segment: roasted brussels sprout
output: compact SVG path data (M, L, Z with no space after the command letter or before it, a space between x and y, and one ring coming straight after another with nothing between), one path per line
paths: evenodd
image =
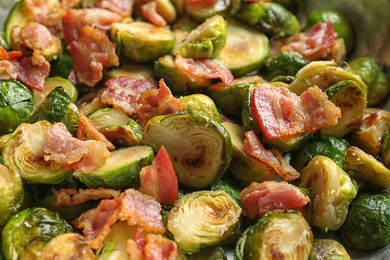
M220 123L221 123L221 117L213 100L209 97L203 94L191 94L193 95L188 95L178 99L182 101L187 105L187 110L191 111L193 113L200 113L205 115L211 118Z
M381 152L380 153L383 164L388 168L390 168L390 130L383 139L381 148Z
M108 105L102 102L100 98L100 95L103 90L104 89L94 89L77 100L76 105L79 110L80 113L82 113L87 116L92 112L97 109L99 108L103 108L108 107Z
M213 247L207 248L192 254L187 254L186 256L188 260L226 260L228 259L226 254L224 250L221 246L217 246Z
M0 164L0 226L4 226L11 217L14 214L20 210L22 206L24 195L24 190L22 180L20 176L17 172L12 172L4 165Z
M25 1L19 1L14 5L7 18L4 24L4 38L9 47L11 44L11 32L13 27L17 25L22 26L26 25L29 21L33 21L33 13L28 7Z
M300 69L307 65L310 61L302 56L300 53L296 52L284 51L274 58L267 64L266 68L269 79L273 79L279 76L295 76Z
M390 242L390 196L388 192L367 192L359 195L352 203L346 220L341 229L341 235L344 242L349 246L359 249L375 249L383 246Z
M220 190L212 191L203 190L186 194L181 199L176 202L169 215L167 228L173 236L175 241L184 253L191 253L196 252L203 248L218 244L227 239L235 230L239 223L239 219L241 214L241 209L237 203L225 192Z
M23 210L12 216L5 226L2 233L2 251L6 260L18 259L19 256L26 250L31 253L35 253L39 256L41 249L53 238L62 234L73 232L73 228L56 213L54 213L44 208L36 207Z
M175 41L175 37L171 30L165 27L157 27L150 23L138 21L130 23L113 23L111 26L111 39L118 44L121 43L123 55L136 62L148 62L153 60L172 51Z
M218 0L208 3L197 2L185 0L174 0L176 3L176 8L179 9L179 13L183 14L184 12L197 21L202 22L207 19L215 15L220 15L224 17L235 14L239 9L241 4L241 0L231 0L233 1L225 0Z
M265 33L270 36L287 36L292 35L299 32L300 28L300 24L297 17L280 4L272 2L254 2L256 3L251 3L242 7L236 16L242 21L250 26L258 28Z
M51 126L50 122L44 121L39 121L33 124L22 123L15 131L7 143L3 151L4 164L15 174L19 174L26 183L36 183L55 184L59 183L68 177L72 173L60 164L53 161L44 161L44 155L45 135Z
M329 260L351 260L351 259L348 253L342 244L335 240L331 239L314 239L312 246L312 249L309 256L308 260L328 259Z
M70 54L63 52L59 57L59 58L51 62L51 65L49 77L59 77L64 79L68 78L68 77L73 69L73 60Z
M357 194L357 185L346 172L345 172L331 159L325 156L317 155L301 172L301 176L298 182L299 186L308 189L311 193L311 214L309 223L320 228L324 232L331 230L336 230L340 228L344 222L348 212L348 207Z
M360 76L365 83L368 87L367 106L374 106L387 97L390 92L390 82L384 71L382 66L376 61L372 58L368 57L359 57L361 58L356 58L348 62L350 68L352 72Z
M114 144L115 147L125 147L130 146L139 145L141 141L143 132L143 128L134 120L130 119L126 125L111 125L98 129L110 142Z
M173 55L180 55L187 58L200 59L210 58L214 58L222 49L225 46L227 34L227 23L223 17L219 15L214 16L209 18L192 31L177 45L173 51Z
M222 190L226 192L239 204L241 189L242 191L243 187L237 180L237 179L229 175L225 174L225 175L212 186L211 186L210 190L214 191L218 190Z
M25 122L30 115L34 109L34 97L32 93L29 88L19 81L15 80L0 80L0 135L13 132L17 128L20 123Z
M113 125L126 125L131 118L122 110L118 108L100 108L102 109L97 109L88 115L88 118L94 126L98 129L108 126Z
M159 150L162 145L166 148L171 158L179 183L195 188L203 188L211 185L221 177L227 169L231 160L232 148L230 135L224 127L214 120L201 114L192 114L188 113L178 113L165 116L157 116L148 121L145 127L141 143L152 146L155 151ZM165 138L160 138L162 134Z
M300 172L308 163L318 155L322 155L327 157L333 160L338 166L342 168L345 153L350 146L349 142L347 140L330 136L319 136L319 138L306 143L302 146L295 152L291 154L291 158L290 162L294 168Z
M109 80L109 79L122 77L127 76L142 80L146 80L152 78L153 78L153 67L150 63L146 63L132 62L124 57L121 59L121 63L119 67L111 67L104 70L103 71L103 76L105 81Z
M0 137L0 155L1 155L6 143L10 138L12 135L12 133L8 134L5 134L1 136Z
M170 0L153 0L156 4L156 12L163 17L165 21L169 24L173 23L176 20L177 16L177 12L173 4ZM141 6L145 4L152 1L152 0L137 0L139 1L135 1L134 10L134 12L135 16L142 17L142 13Z
M264 259L272 259L276 256L282 259L307 259L311 250L313 239L313 235L310 226L300 214L295 212L282 212L270 211L260 218L257 223L247 228L238 240L235 251L235 259L239 260Z

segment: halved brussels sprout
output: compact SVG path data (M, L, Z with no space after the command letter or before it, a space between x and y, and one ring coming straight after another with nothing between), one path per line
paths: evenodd
M227 34L227 22L221 15L216 15L210 18L209 18L192 31L177 45L173 51L173 55L180 55L187 58L200 59L210 58L214 58L222 49L225 46Z
M325 156L317 155L301 172L301 176L298 182L299 186L308 189L311 193L311 214L309 223L320 228L324 232L331 230L336 230L340 228L344 222L348 212L348 207L351 202L357 195L357 185L346 172L345 172L331 159Z
M390 92L390 82L384 71L382 66L376 61L372 58L368 57L361 57L349 61L349 66L353 73L359 75L368 87L367 106L374 106L387 97Z
M269 41L267 37L262 33L241 23L234 20L229 20L227 26L227 38L225 46L221 51L214 59L215 62L229 69L236 78L262 69L265 64L270 52Z
M60 55L58 59L55 60L50 63L51 64L49 77L58 77L66 79L70 74L73 69L73 60L71 55L65 52Z
M239 223L240 216L242 211L238 204L225 192L221 190L213 191L202 190L189 193L176 202L169 215L167 228L173 236L176 243L184 253L191 253L199 251L200 249L219 244L233 234Z
M390 194L387 192L367 192L359 195L352 203L345 223L341 229L341 235L344 242L349 246L359 249L375 249L384 246L390 242Z
M30 123L34 123L38 121L45 120L51 123L60 122L64 123L70 133L75 134L79 126L80 122L78 115L79 111L75 104L71 100L71 98L64 89L64 88L60 86L54 88L37 107L33 113L29 116L28 121Z
M276 256L281 259L307 259L311 250L313 239L313 235L310 226L300 214L295 212L283 212L269 211L259 219L257 223L247 228L238 240L235 251L235 257L237 260L268 259L275 259Z
M188 260L228 260L227 256L222 246L217 246L213 247L207 248L192 254L187 254L186 256Z
M252 158L246 154L244 145L245 135L246 130L242 127L236 124L228 122L223 122L222 124L228 131L231 137L232 143L232 160L230 163L229 168L235 177L239 180L245 185L248 185L252 182L262 182L268 180L277 180L280 176L274 169L274 168L265 163L259 161Z
M367 85L363 81L359 75L355 74L337 66L333 61L312 61L298 72L294 80L291 84L289 89L296 94L299 95L301 94L310 87L317 86L323 90L323 91L334 84L341 81L346 80L354 80L361 86L365 93L367 93L368 89Z
M127 123L131 118L122 110L118 108L114 108L108 107L110 108L105 108L97 109L88 115L88 118L94 126L98 129L111 125L126 125Z
M139 174L142 168L151 164L154 158L154 153L152 148L148 146L134 146L123 148L112 150L112 155L101 168L91 172L85 173L74 172L73 175L88 187L96 187L94 188L102 187L118 189L137 188L140 184L140 179Z
M15 131L7 143L3 151L4 163L15 174L19 174L26 183L34 183L55 184L59 183L68 177L72 173L60 164L53 161L44 161L44 155L45 135L46 133L52 125L46 121L39 121L33 124L22 123Z
M318 155L322 155L327 157L331 159L341 168L344 160L344 156L347 150L351 146L347 140L330 136L319 136L318 139L312 140L306 143L297 150L292 153L290 161L291 165L299 172L313 159Z
M325 94L327 95L329 100L341 109L341 113L342 115L337 124L333 126L322 127L319 132L323 135L329 135L334 136L340 138L347 134L356 128L362 119L364 114L367 102L367 94L357 82L352 80L344 80L346 81L341 81L330 87L325 90Z
M73 232L73 228L56 213L50 211L44 208L36 207L23 210L12 216L5 226L2 233L2 251L6 260L11 260L16 259L26 251L26 253L35 253L38 257L43 247L53 238L62 234Z
M8 15L8 16L4 24L4 38L9 47L11 44L11 31L13 27L17 25L22 26L26 25L29 21L33 21L33 12L29 9L24 1L18 1L20 2L15 2L15 3Z
M122 45L122 51L123 55L136 62L148 62L153 60L172 51L175 41L175 37L171 30L165 27L157 27L150 23L138 21L130 23L113 23L111 26L111 39L117 43L120 41Z
M388 169L381 163L371 155L366 153L362 150L355 146L351 146L346 152L345 157L343 164L344 170L348 172L355 180L362 181L369 186L376 189L386 189L390 188L390 170Z
M34 97L32 93L29 88L19 81L15 80L0 80L0 135L13 132L17 128L20 123L25 122L32 113L34 109Z
M87 116L96 109L108 107L108 105L102 102L100 98L100 96L101 92L105 89L94 89L77 100L76 105L79 110L80 113L82 113Z
M110 142L114 144L115 147L125 147L130 146L139 145L141 141L143 132L143 128L134 120L130 118L126 125L111 125L104 127L100 128L99 130Z
M186 104L188 110L195 114L198 113L203 114L213 119L219 123L221 123L221 117L213 100L209 97L203 94L191 94L193 95L188 95L178 99L182 101Z
M244 188L241 184L241 183L237 181L237 179L229 175L225 174L225 175L212 186L211 186L210 190L214 191L218 190L222 190L229 194L239 205L240 195L240 194L243 188Z
M4 226L11 217L14 214L20 210L22 206L24 195L24 190L22 180L20 176L17 172L12 172L4 165L0 164L0 226Z
M274 58L267 64L266 68L269 79L273 79L279 76L295 76L300 69L307 65L310 61L302 56L300 53L296 52L284 51Z
M309 256L308 260L328 259L331 260L351 260L351 259L348 253L342 244L335 240L331 239L314 239L312 246L312 249Z
M1 155L6 143L10 138L12 135L12 133L8 134L5 134L1 136L0 137L0 155Z
M152 146L155 151L159 150L162 145L166 148L171 158L179 183L195 188L203 188L211 185L221 177L227 169L231 160L232 150L231 139L229 134L223 126L214 120L201 114L191 114L187 113L178 113L165 116L157 116L148 121L144 129L143 137L141 143Z
M153 68L151 64L147 63L137 63L121 57L121 63L119 67L111 67L104 70L103 71L103 76L105 81L106 81L113 78L117 78L125 76L130 76L134 78L142 80L146 80L152 78L153 76Z
M380 153L383 164L388 168L390 168L390 130L383 139L381 148L381 152Z
M154 62L154 78L158 79L164 78L165 83L169 86L171 90L174 95L184 95L198 92L206 88L211 85L211 79L204 78L192 75L176 68L174 61L174 57L170 55L164 55Z
M235 13L239 9L241 4L241 0L217 0L213 2L215 3L210 4L206 2L206 3L190 1L186 0L176 0L176 6L182 14L185 12L187 14L195 20L202 22L207 19L215 15L220 15L226 17ZM180 7L183 9L180 11Z
M270 36L287 36L292 35L300 31L300 24L297 17L280 4L273 2L255 2L244 6L238 11L237 17L245 23L252 27L258 28L265 33Z

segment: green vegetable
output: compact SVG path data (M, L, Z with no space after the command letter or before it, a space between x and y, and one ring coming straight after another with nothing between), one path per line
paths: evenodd
M130 118L126 125L111 125L104 127L100 128L99 131L111 142L117 147L130 146L139 145L141 141L143 132L143 128L134 120Z
M380 154L384 165L388 168L390 168L390 130L383 139L382 143L381 150Z
M221 190L225 191L227 193L239 204L241 189L242 191L243 187L238 181L237 183L237 179L233 177L226 174L225 175L212 186L211 186L210 190L214 191Z
M276 255L281 259L306 259L308 258L313 240L313 235L310 226L300 214L293 212L283 212L269 211L257 221L257 223L247 228L238 240L235 250L235 259L239 260L266 259L273 259Z
M183 4L182 10L192 18L197 21L202 22L208 18L216 15L220 15L226 17L230 15L235 13L239 9L241 2L240 0L234 0L230 1L226 0L218 0L213 4L204 4L197 2L188 1L182 0L174 0L178 2L176 5L178 9Z
M19 1L14 3L14 5L10 11L4 25L4 38L9 47L11 44L11 32L13 27L16 26L22 26L26 25L29 21L33 21L33 14L31 10L29 10L29 9L24 1Z
M108 105L102 102L100 98L100 95L104 89L93 89L93 90L83 96L77 100L76 105L79 110L80 113L82 113L87 116L92 112L96 110L96 109L108 107Z
M127 59L122 58L121 63L119 67L111 67L107 69L103 70L103 76L105 81L113 78L117 78L125 76L130 76L134 78L142 80L146 80L152 78L153 76L153 67L148 63L141 63L133 62Z
M227 169L231 160L232 148L230 135L224 127L214 120L201 114L192 114L188 113L178 113L165 116L157 116L148 121L144 129L143 137L141 143L152 146L155 151L159 150L162 145L166 148L171 158L179 183L195 188L203 188L211 185L221 177Z
M13 132L17 128L20 123L25 122L30 115L33 111L34 107L34 96L29 88L19 81L15 80L0 80L0 135Z
M229 20L227 26L227 37L226 44L219 54L215 56L214 61L219 64L224 66L230 70L235 77L239 77L247 74L261 70L265 64L270 52L269 41L267 37L262 33L244 24L234 20Z
M352 203L345 223L341 229L341 235L344 242L349 246L359 249L376 249L381 247L390 242L390 196L388 192L368 192L359 195Z
M73 69L73 60L70 54L69 54L65 52L59 56L59 58L51 62L50 72L49 77L59 77L65 79L67 79L69 75Z
M221 123L221 117L213 100L209 97L203 94L191 94L193 95L188 95L178 99L182 101L186 104L188 110L195 114L199 113L209 117L213 119L219 123Z
M213 247L207 248L192 254L187 254L186 256L188 260L226 260L228 259L226 254L224 250L221 246L217 246Z
M5 226L2 233L2 251L6 260L11 260L16 259L28 248L29 244L39 241L36 245L32 244L32 246L29 250L33 251L34 247L37 246L39 251L47 243L53 238L62 234L73 232L73 228L56 213L54 213L44 208L35 207L26 209L12 216Z
M314 239L311 252L310 253L308 260L328 259L331 260L351 260L351 259L348 253L342 244L332 239Z
M123 55L136 62L149 62L163 55L170 53L174 46L175 38L171 30L165 27L157 27L150 23L138 21L130 23L113 23L111 26L111 39L118 44L118 37L121 41L122 45L122 51Z
M101 109L97 109L88 115L88 118L94 126L98 129L108 126L113 125L126 125L131 118L124 111L119 108L99 108Z
M225 192L220 190L214 191L202 190L189 193L176 202L169 215L167 228L173 236L175 241L183 253L191 253L199 251L200 249L219 244L233 234L239 223L239 219L242 211L238 204Z
M296 52L284 51L274 58L267 64L266 68L269 79L273 79L279 76L295 76L300 69L307 65L310 61L302 56L300 53Z

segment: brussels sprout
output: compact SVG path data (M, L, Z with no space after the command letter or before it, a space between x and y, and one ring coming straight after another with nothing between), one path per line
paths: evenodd
M8 134L5 134L1 136L0 137L0 155L1 155L6 143L10 138L12 135L12 133Z
M8 15L8 16L4 24L4 38L9 47L11 44L11 31L14 26L19 25L17 26L22 26L26 25L29 21L33 21L33 13L27 6L25 2L26 1L18 1L20 2L15 2L15 3Z
M302 56L300 53L296 52L284 51L274 58L267 64L266 68L269 79L273 79L279 76L295 76L300 69L307 65L310 61Z
M30 243L33 243L29 249L29 251L35 251L34 248L37 247L38 254L43 245L47 243L53 238L59 235L73 232L73 228L56 213L50 211L44 208L35 207L23 210L12 216L5 226L2 233L2 251L6 260L16 259L28 248Z
M222 190L229 194L235 201L239 204L241 189L242 191L243 187L237 180L237 179L233 177L226 174L225 175L212 186L211 186L210 190L214 191L218 190Z
M261 182L268 180L275 180L280 177L278 173L272 167L267 164L254 159L246 154L244 145L245 135L246 130L242 127L236 124L226 122L221 123L228 131L231 137L232 143L232 160L229 167L235 178L239 179L244 185L249 185L252 181Z
M34 98L32 93L29 88L22 83L18 81L14 80L0 80L0 135L8 133L12 133L20 123L25 122L30 115L33 111L34 107Z
M203 94L191 94L193 95L188 95L178 99L182 101L186 104L188 110L195 114L198 113L203 114L213 119L219 123L221 123L221 117L219 113L213 100L209 97Z
M216 247L207 248L192 254L187 254L186 256L188 260L226 260L228 259L226 254L224 250L221 246L214 246Z
M178 30L189 32L195 29L198 25L199 24L188 17L181 17L177 19L172 26L172 29L173 31Z
M39 121L33 124L23 123L17 128L12 136L7 143L3 151L4 163L15 174L20 174L23 180L29 183L35 183L56 184L64 180L70 175L71 171L67 170L60 164L53 161L44 161L44 155L45 135L51 126L50 122L44 121Z
M367 102L367 96L365 92L357 82L352 80L347 80L345 81L341 81L330 87L325 90L325 94L327 95L329 100L341 109L341 113L342 115L337 124L333 126L322 127L319 132L323 135L329 135L341 138L342 137L352 131L359 124L363 117L365 110Z
M152 1L156 3L156 9L157 13L163 17L165 21L169 24L173 23L176 19L177 15L177 12L173 4L170 0L137 0L139 1L135 1L134 10L134 12L135 16L142 17L142 13L141 6L147 3Z
M142 139L143 129L137 122L132 119L130 119L126 125L111 125L104 127L100 128L99 130L110 142L114 144L115 147L123 147L130 146L139 145Z
M88 118L94 126L98 129L111 125L126 125L129 120L131 120L131 118L122 110L118 108L100 108L102 109L97 109L88 115Z
M175 38L171 30L165 27L158 27L146 22L137 21L130 23L113 23L111 26L111 40L117 43L121 40L123 55L136 62L149 62L163 55L170 53L174 46Z
M198 2L182 0L174 0L177 1L176 6L178 8L182 7L182 13L184 12L197 21L202 22L207 19L215 15L220 15L226 17L233 14L237 12L241 4L241 0L231 0L233 1L225 0L217 0L212 4Z
M73 69L73 60L70 54L63 52L59 57L59 58L51 62L50 72L49 77L58 77L66 79L70 74Z
M313 235L310 227L304 218L300 214L293 212L283 212L269 211L259 219L257 223L247 228L240 237L235 250L235 257L237 260L266 259L274 259L276 255L279 259L307 259L311 250L313 239Z
M361 86L366 94L368 90L367 86L359 76L346 70L336 66L336 64L332 61L312 61L298 72L293 82L291 83L290 88L291 91L298 95L302 94L306 90L310 87L317 86L323 90L323 91L334 84L341 81L346 80L354 80Z
M170 55L166 55L161 57L154 62L154 78L158 79L164 78L165 83L169 86L171 90L174 95L184 95L197 92L211 85L211 79L204 78L192 75L176 68L174 61L174 57Z
M389 80L384 71L382 66L377 62L373 59L369 57L360 57L349 61L349 66L352 72L360 76L365 83L368 87L367 106L373 106L377 104L385 98L390 92L390 84Z
M100 98L100 96L101 92L105 89L95 89L90 92L86 94L82 97L77 100L76 105L79 110L80 113L82 113L87 116L92 112L97 109L99 108L103 108L108 107L108 105L102 102Z
M94 188L102 187L120 189L134 188L140 186L140 179L139 174L142 168L151 164L154 158L154 153L152 148L148 146L134 146L117 149L111 152L112 156L108 158L105 164L100 168L91 172L85 173L74 172L73 176L80 180L84 184L88 187L96 187Z
M334 10L326 9L317 9L310 14L303 29L305 31L311 27L319 22L329 22L333 24L334 30L337 34L337 38L343 38L345 43L346 49L350 53L354 46L354 33L351 25L347 18L340 13Z
M28 121L30 123L34 123L38 121L45 120L51 123L60 122L64 123L68 130L72 134L76 133L78 127L80 123L78 116L78 110L75 104L71 102L71 98L66 92L63 87L55 87L45 98L38 106L33 113L29 116Z
M166 148L171 158L179 183L195 188L203 188L211 185L221 177L227 169L231 160L232 150L231 139L229 134L223 126L214 120L201 114L176 113L170 115L153 117L146 125L141 143L152 146L155 151L159 150L162 145Z
M55 237L44 247L38 260L44 260L59 259L66 260L79 259L92 260L97 259L93 251L88 244L83 236L77 233L67 233Z
M314 239L312 246L312 249L309 256L308 260L328 259L331 260L351 260L351 259L348 253L342 244L332 239Z
M359 249L375 249L384 246L390 242L390 196L388 192L369 192L360 194L352 203L345 223L341 229L341 235L344 242L349 246Z
M269 41L267 37L262 33L243 24L234 20L229 20L227 27L227 38L225 46L221 51L214 59L215 62L229 69L236 78L262 69L265 64L270 52Z
M238 18L250 26L258 28L265 33L270 36L287 36L292 35L300 31L300 24L297 17L280 4L272 2L254 2L256 3L251 3L242 7L237 15Z
M345 157L343 164L344 170L348 172L355 180L362 181L371 187L377 189L386 189L390 188L390 170L385 167L385 166L372 156L366 153L362 150L352 145L346 152Z
M357 195L357 186L347 173L342 170L333 160L325 156L317 155L301 172L301 176L298 182L299 186L307 189L312 193L311 202L312 206L310 219L309 223L320 228L324 232L331 230L336 230L340 228L344 222L348 211L348 207L351 202Z
M388 168L390 168L390 130L383 139L382 143L381 150L380 154L382 159L383 164Z
M24 196L24 192L22 180L20 176L17 172L12 172L4 165L0 164L0 226L5 225L12 215L19 211L21 209Z
M380 152L383 137L387 134L390 129L390 114L388 111L380 109L369 108L365 110L363 121L362 119L359 124L353 133L351 143L356 146L360 148L364 151L374 156L378 156Z
M233 234L239 223L239 219L242 211L238 204L225 192L221 190L213 191L202 190L189 193L176 202L169 215L167 228L180 248L183 253L191 253L199 251L200 249L219 244Z
M216 15L210 18L209 18L192 31L177 45L173 51L173 55L180 55L187 58L200 59L210 58L214 58L222 49L225 46L227 34L227 23L223 17L219 15Z
M330 136L319 136L319 138L315 140L312 140L299 148L298 150L291 154L291 158L290 162L293 167L299 172L313 159L318 155L322 155L327 157L333 160L338 166L342 168L345 153L350 146L349 142L347 140Z
M121 65L118 67L111 67L107 69L103 70L103 76L105 81L106 81L113 78L117 78L125 76L130 76L134 78L142 80L146 80L149 79L153 77L153 68L151 64L147 63L137 63L121 57Z

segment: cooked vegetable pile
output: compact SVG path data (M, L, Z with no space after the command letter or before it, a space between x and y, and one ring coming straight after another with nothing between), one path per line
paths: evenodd
M298 1L150 0L20 0L9 13L0 42L0 193L1 259L227 259L227 252L236 259L350 259L348 251L377 249L390 243L390 112L380 108L390 92L390 83L382 64L369 57L350 58L355 46L354 31L346 17L334 10L318 9L304 20L297 19ZM328 234L339 239L322 239Z

